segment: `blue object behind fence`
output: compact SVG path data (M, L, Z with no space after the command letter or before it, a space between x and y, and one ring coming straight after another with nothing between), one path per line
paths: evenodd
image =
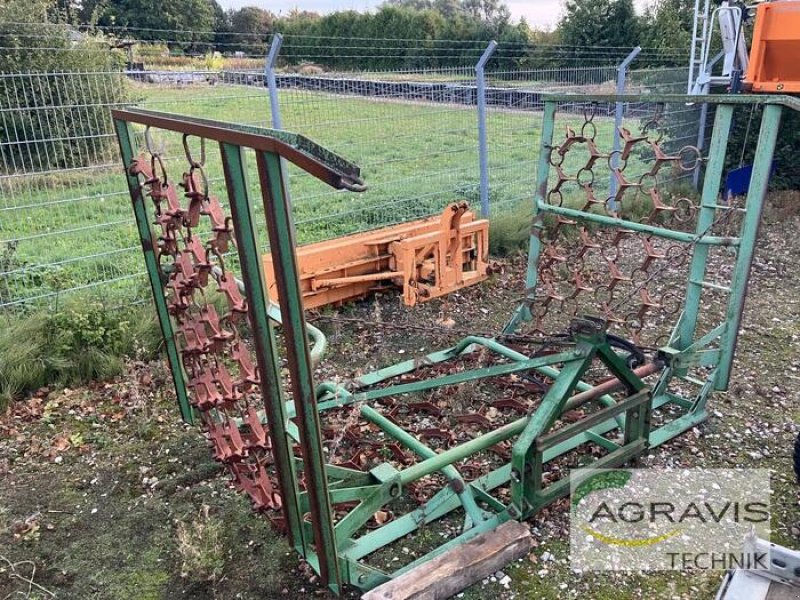
M742 167L729 171L726 178L725 187L725 198L736 196L742 196L746 194L748 190L752 174L752 165L747 165ZM770 171L770 180L776 170L776 162L773 161Z

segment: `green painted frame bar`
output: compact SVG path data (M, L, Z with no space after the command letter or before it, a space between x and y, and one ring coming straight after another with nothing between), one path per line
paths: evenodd
M652 226L622 219L548 204L540 200L538 207L540 211L583 220L609 227L625 228L636 232L645 233L680 242L704 245L739 246L739 239L735 237L721 237L708 235L700 231L695 234Z
M340 593L342 581L337 554L336 536L333 523L322 445L322 437L306 329L303 304L299 284L292 213L283 178L284 171L278 153L257 151L256 158L279 299L287 348L289 372L295 409L300 423L299 432L303 449L304 471L307 487L311 524L314 534L315 551L319 559L319 572L321 580L335 593Z
M244 280L249 284L245 290L261 382L261 392L269 422L275 425L268 428L282 497L290 543L302 556L306 555L306 541L303 534L297 475L292 450L292 442L285 427L276 425L288 423L280 372L278 347L272 325L267 312L268 300L256 227L256 222L247 182L246 157L241 147L221 142L220 147L224 174L234 226L237 236L237 249Z
M115 117L113 121L119 144L127 182L132 202L138 233L144 256L147 274L160 327L164 341L182 420L189 424L194 424L194 417L187 393L185 373L178 353L174 331L167 307L164 289L161 279L155 252L155 245L151 231L147 208L138 178L130 174L128 170L134 159L133 140L130 124L124 120Z
M572 103L585 104L607 102L614 103L618 102L627 103L669 103L684 104L741 105L780 105L800 112L800 98L786 95L748 94L690 95L678 94L662 94L654 93L638 95L625 94L621 95L605 94L588 96L576 94L548 94L544 96L545 101L551 101L559 103Z
M718 390L727 390L744 307L760 221L762 215L782 113L782 105L768 105L764 109L751 178L751 184L748 190L743 228L744 234L735 265L735 275L726 316L728 328L724 337L716 384ZM800 102L795 110L800 110Z
M716 210L725 164L727 147L733 116L734 106L725 104L717 107L709 150L709 160L705 173L699 213L696 225L696 233L700 237L714 225ZM681 325L676 348L681 349L691 346L695 334L703 288L700 282L704 280L708 258L708 246L698 245L694 250L691 262Z

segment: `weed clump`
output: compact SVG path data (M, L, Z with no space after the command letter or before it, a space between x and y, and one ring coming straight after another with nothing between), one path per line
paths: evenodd
M532 217L532 208L528 202L523 202L512 208L491 217L489 233L489 249L490 255L498 257L505 257L520 251L527 249L530 236Z
M221 520L210 515L210 509L208 505L203 505L199 515L195 518L188 522L178 522L176 536L179 554L181 558L181 577L185 579L214 584L222 577L225 561L224 549L222 542L223 524Z
M107 378L122 373L124 357L145 357L154 356L160 346L160 333L152 310L147 307L137 307L118 311L110 310L97 300L75 299L57 312L42 310L29 313L12 313L5 316L6 323L0 330L0 410L12 401L46 385L72 385L95 379Z

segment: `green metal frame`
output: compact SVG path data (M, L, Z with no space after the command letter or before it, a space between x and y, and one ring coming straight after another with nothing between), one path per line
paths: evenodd
M554 96L546 100L525 298L504 329L511 334L532 315L543 216L555 213L590 221L601 227L620 227L695 244L685 306L668 344L658 353L665 366L650 388L609 345L603 328L593 321L578 322L573 330L574 346L557 354L529 357L488 338L468 337L454 346L363 375L347 385L325 382L315 385L297 273L294 231L279 159L287 159L333 186L361 190L356 167L305 139L281 132L136 110L113 111L124 165L134 160L133 123L201 136L219 143L262 381L265 421L269 424L290 544L318 571L323 582L337 594L345 583L367 590L511 519L522 519L569 492L567 479L545 484L546 464L589 442L608 452L592 466L617 466L705 420L709 393L727 388L771 162L783 107L800 108L795 99L760 96L687 97L679 96L614 97ZM696 232L691 234L548 205L545 200L557 105L562 102L596 101L707 102L718 104ZM554 380L535 412L445 451L437 452L369 405L372 401L485 378L533 370ZM721 238L705 234L715 217L733 108L741 103L765 105L741 238ZM324 463L320 420L326 411L347 405L357 406L360 416L420 458L418 462L399 470L387 462L365 472ZM248 191L244 148L254 149L276 276L292 386L292 400L285 400L253 216L254 201ZM188 395L155 258L147 210L137 180L127 176L147 268L183 418L191 421ZM370 554L459 509L464 513L463 533L395 572L387 573L362 562ZM737 259L725 322L698 339L696 330L710 245L736 247ZM574 394L594 389L582 378L591 364L602 363L627 390L623 400L599 393L591 397L601 407L584 419L555 431L551 427L563 412L576 406ZM409 484L439 472L448 482L424 504L371 531L363 529L375 512L403 497ZM416 382L375 387L421 367L455 360L481 346L507 362ZM510 462L468 483L458 471L457 462L506 440L513 443ZM650 412L668 404L681 412L675 419L653 430L650 426ZM700 387L696 396L684 398L667 391L672 379L680 377ZM330 506L345 502L359 503L335 523ZM687 375L690 366L707 365L708 379L700 382ZM491 493L502 485L510 487L510 502L503 502ZM302 471L307 484L304 491L298 487L298 473ZM302 458L291 449L298 442L302 447Z

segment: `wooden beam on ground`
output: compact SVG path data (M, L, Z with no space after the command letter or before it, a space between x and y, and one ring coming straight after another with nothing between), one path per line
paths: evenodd
M532 538L530 530L526 524L510 520L491 531L484 533L377 587L363 595L361 600L444 600L458 593L469 586L491 575L513 561L527 555L532 550Z

